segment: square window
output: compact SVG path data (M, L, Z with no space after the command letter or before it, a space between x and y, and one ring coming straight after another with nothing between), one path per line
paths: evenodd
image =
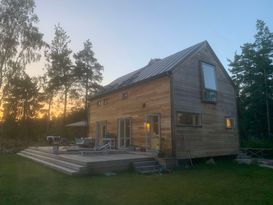
M124 92L123 94L122 92L122 99L124 100L128 98L128 92Z
M108 99L106 97L103 101L103 104L106 105L108 104Z
M225 120L225 126L227 129L231 129L235 128L234 118L228 117L226 117Z
M177 112L177 125L186 126L201 126L201 114L199 113L180 112Z
M203 89L203 100L207 102L216 102L217 98L217 92L212 90L205 89L204 91Z
M100 107L102 104L101 100L98 100L97 102L97 106Z

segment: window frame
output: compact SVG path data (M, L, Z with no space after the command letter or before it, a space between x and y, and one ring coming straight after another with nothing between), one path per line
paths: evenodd
M225 129L229 130L233 130L236 129L236 121L235 117L227 116L225 116L224 119L224 123ZM232 127L228 128L230 127L227 127L226 120L228 119L232 120Z
M201 96L202 102L213 104L216 104L217 102L218 90L216 70L216 65L209 63L208 63L204 61L200 61L199 64L201 76ZM206 88L205 83L205 78L204 73L203 64L206 64L213 67L214 71L215 87L215 91L214 89ZM205 96L207 92L213 92L215 95L215 102L214 100L210 100L206 98L205 97Z
M176 111L176 115L175 117L176 123L176 127L191 127L202 128L202 124L203 120L202 113L198 112L181 111ZM184 113L198 115L199 117L200 124L196 125L190 124L192 125L188 124L183 124L179 123L178 118L178 114L180 113Z
M128 92L126 91L127 92L122 92L121 97L122 100L127 100L128 98Z
M102 107L102 100L98 100L97 103L97 107Z
M103 104L104 106L108 104L109 99L108 98L104 98L103 100Z

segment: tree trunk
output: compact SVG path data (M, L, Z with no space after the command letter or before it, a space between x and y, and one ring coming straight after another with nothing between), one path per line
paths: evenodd
M65 124L66 126L66 120L67 106L67 101L68 89L65 89L64 94L64 104L63 119L63 126L62 133L62 137L65 137L66 135Z
M88 109L87 105L88 101L88 80L87 78L85 85L85 111L87 114L87 109Z
M51 117L51 110L52 98L51 96L48 104L48 115L46 125L46 135L48 135L49 128Z
M64 105L63 120L65 126L66 120L67 106L67 97L68 93L67 89L65 89L64 98L65 96L64 101Z
M85 137L87 137L88 133L88 79L87 77L85 88L85 120L87 123L87 127L86 125L85 130L84 134L85 132Z
M265 98L266 108L266 112L267 128L267 134L269 138L271 135L270 119L269 108L268 95L267 80L267 75L264 67L264 76L265 92Z

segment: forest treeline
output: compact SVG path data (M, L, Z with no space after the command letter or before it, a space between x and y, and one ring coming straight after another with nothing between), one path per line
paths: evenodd
M87 106L87 98L101 87L103 66L96 60L92 44L90 40L86 40L83 44L83 49L74 53L70 47L71 43L70 37L58 22L52 29L54 33L54 37L51 42L45 42L43 33L39 30L38 25L39 19L35 11L35 4L34 0L1 0L0 7L0 115L1 121L0 128L0 139L3 144L8 144L9 141L28 144L32 142L38 142L48 134L63 135L68 135L65 125L76 120L86 120ZM44 68L45 72L42 76L31 77L26 71L26 67L30 64L38 61L43 57L46 61ZM58 110L51 108L56 104L61 105ZM56 112L62 113L56 116Z
M257 20L256 27L257 32L254 36L254 41L243 44L239 53L235 53L233 60L229 60L229 69L232 79L236 86L238 107L238 119L240 134L242 141L257 140L261 140L272 141L268 144L272 144L273 116L273 62L272 64L273 56L273 34L263 20ZM268 146L265 143L264 146Z

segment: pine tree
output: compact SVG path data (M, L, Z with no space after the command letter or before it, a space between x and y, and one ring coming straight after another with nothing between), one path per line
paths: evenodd
M64 97L64 109L63 114L64 124L66 117L67 111L68 95L74 81L73 76L73 71L72 62L70 58L72 51L69 47L70 39L68 35L59 24L55 28L55 35L52 41L48 51L46 53L46 57L48 62L47 69L47 75L49 79L48 81L50 90L59 91Z
M100 83L102 79L102 73L103 67L102 65L98 63L97 59L94 57L94 53L92 49L92 43L88 39L85 43L84 41L84 46L83 50L79 51L78 53L74 54L75 64L76 64L74 72L75 78L79 84L80 85L80 89L84 90L85 102L85 110L87 114L87 108L88 96L92 94L97 91L100 87Z
M273 52L273 35L263 21L257 20L256 26L257 30L257 34L255 36L255 41L252 43L247 43L241 46L242 52L239 54L235 53L234 60L229 64L233 79L237 88L237 94L239 110L240 129L242 135L247 136L251 135L260 136L270 136L271 134L273 107L273 94L272 90L273 76L273 66L272 62Z

